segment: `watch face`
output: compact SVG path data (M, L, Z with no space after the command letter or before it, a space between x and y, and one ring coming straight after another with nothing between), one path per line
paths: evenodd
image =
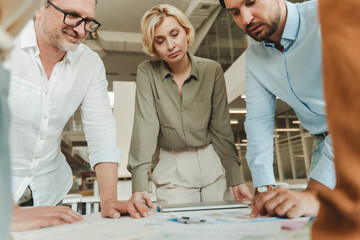
M258 192L264 192L268 191L268 190L267 186L260 186L257 188Z

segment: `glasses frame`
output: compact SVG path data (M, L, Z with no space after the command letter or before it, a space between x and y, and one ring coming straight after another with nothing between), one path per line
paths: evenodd
M54 4L50 1L48 0L47 3L48 3L55 8L55 9L64 14L63 23L68 26L74 28L78 26L84 22L85 22L84 26L84 30L91 33L96 32L101 25L99 22L94 19L84 18L80 16L77 14L71 13L63 10ZM70 16L81 18L81 20L77 21L76 25L74 26L70 25L65 22L67 15L72 15ZM93 22L99 25L97 27L95 30L90 31L86 30L86 23L89 22Z

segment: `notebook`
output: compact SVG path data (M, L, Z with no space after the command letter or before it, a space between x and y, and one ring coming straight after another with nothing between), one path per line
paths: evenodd
M159 205L157 209L158 212L171 212L192 211L209 210L224 209L245 208L249 206L250 202L248 201L223 201L219 202L207 202L193 203L173 204L169 204Z

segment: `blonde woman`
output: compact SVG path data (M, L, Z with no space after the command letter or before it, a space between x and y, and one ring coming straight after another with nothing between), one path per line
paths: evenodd
M152 157L158 145L160 149L160 160L153 172L152 179L156 186L157 204L174 203L209 202L235 199L240 200L250 200L252 196L244 181L240 168L240 163L233 140L233 134L231 130L229 112L223 73L220 65L214 61L193 56L188 51L188 47L194 40L195 34L192 25L181 11L170 5L163 4L154 7L145 13L141 22L143 47L144 51L154 59L142 63L138 66L136 82L137 86L134 124L130 149L128 169L132 172L133 180L133 200L143 200L150 206L154 206L150 199L148 192L148 174Z

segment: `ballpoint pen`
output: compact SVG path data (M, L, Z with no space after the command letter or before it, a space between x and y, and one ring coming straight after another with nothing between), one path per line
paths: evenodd
M207 221L203 219L202 219L186 217L187 216L182 216L184 217L176 218L168 219L168 220L181 223L188 224L193 224L204 223Z

